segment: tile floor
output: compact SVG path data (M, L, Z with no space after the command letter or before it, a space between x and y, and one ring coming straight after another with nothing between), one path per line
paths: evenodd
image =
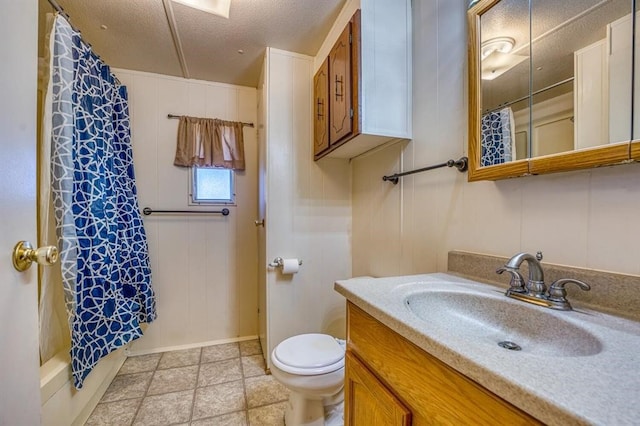
M185 425L200 426L260 426L283 425L284 410L289 392L270 375L266 375L259 340L242 342L217 345L208 347L132 357L127 359L101 400L85 424L87 426L153 426Z

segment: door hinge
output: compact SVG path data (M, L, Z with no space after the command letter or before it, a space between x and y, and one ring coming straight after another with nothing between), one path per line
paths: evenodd
M350 111L350 118L353 118L354 114L353 108L351 108Z
M352 33L350 33L349 36L349 44L352 44Z

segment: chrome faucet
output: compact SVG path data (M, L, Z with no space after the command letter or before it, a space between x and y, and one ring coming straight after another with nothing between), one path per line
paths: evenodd
M550 287L548 293L544 281L544 275L540 261L542 258L542 253L538 252L536 256L524 252L517 254L508 260L504 266L495 271L499 274L506 272L511 274L510 288L506 291L505 295L522 301L554 309L563 310L573 310L566 297L565 285L571 283L578 285L581 289L586 291L590 290L590 286L582 281L571 279L560 279L553 282ZM520 265L525 261L528 262L529 276L525 286L524 279L519 271Z
M527 261L529 270L529 276L526 284L526 288L519 286L514 289L509 289L514 292L522 294L524 293L534 297L543 298L546 290L546 287L544 283L544 274L541 266L539 262L542 258L542 254L539 252L537 257L525 252L517 254L510 259L503 268L499 268L496 272L501 275L504 271L511 273L513 279L513 273L517 272L522 282L522 275L518 272L521 264L525 261Z

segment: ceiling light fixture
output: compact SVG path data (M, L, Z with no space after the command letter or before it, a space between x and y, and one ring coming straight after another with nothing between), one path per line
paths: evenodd
M492 54L496 52L503 53L505 54L510 52L513 48L515 44L515 39L508 37L495 37L497 38L490 39L483 42L481 46L481 59L484 60Z
M515 44L515 39L508 37L497 37L484 41L481 45L481 78L484 80L493 80L516 66L528 58L527 56L509 54L512 50Z
M177 3L209 13L224 17L228 19L229 18L230 2L232 0L171 0Z

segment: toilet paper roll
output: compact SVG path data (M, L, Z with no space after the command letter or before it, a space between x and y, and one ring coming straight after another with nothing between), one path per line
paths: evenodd
M300 267L298 258L290 258L288 259L283 259L282 272L284 274L294 274L298 272Z

